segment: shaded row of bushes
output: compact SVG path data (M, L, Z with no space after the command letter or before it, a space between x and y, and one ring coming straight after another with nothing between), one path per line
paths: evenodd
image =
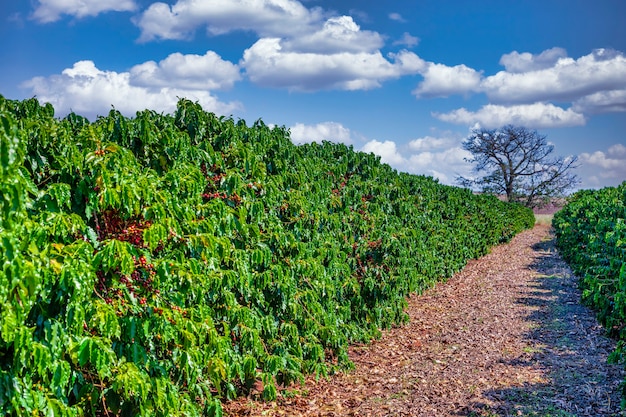
M624 361L626 336L626 181L617 187L609 187L597 190L581 190L572 195L563 209L556 213L553 220L559 251L572 268L575 274L579 276L583 301L596 310L599 320L606 328L611 336L618 340L618 346L611 358L615 360Z

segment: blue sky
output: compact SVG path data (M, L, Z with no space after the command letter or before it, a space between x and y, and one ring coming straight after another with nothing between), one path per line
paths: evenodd
M20 0L0 3L0 94L12 99L35 97L53 104L60 118L72 110L93 120L98 115L106 115L112 106L129 116L144 108L171 113L179 96L199 101L206 110L251 122L261 118L265 123L288 126L296 143L325 139L352 144L355 149L375 153L397 170L434 176L444 183L453 185L455 176L471 173L461 143L474 127L495 128L510 123L539 130L555 146L555 156L578 155L583 189L620 184L626 177L626 0L479 0L359 1L273 0L172 0L165 2L144 0Z

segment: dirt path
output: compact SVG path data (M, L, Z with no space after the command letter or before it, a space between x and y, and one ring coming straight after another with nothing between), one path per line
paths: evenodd
M605 338L591 311L580 305L575 278L557 254L549 227L538 226L532 230L521 233L508 244L494 248L491 254L469 263L467 267L448 281L420 296L411 297L407 311L411 319L409 324L384 333L382 338L368 345L351 347L350 356L356 367L353 371L291 389L289 396L272 403L261 403L243 399L226 405L226 414L236 416L474 416L496 417L507 416L621 416L619 384L624 375L623 366L607 364L606 358L613 348L613 341Z

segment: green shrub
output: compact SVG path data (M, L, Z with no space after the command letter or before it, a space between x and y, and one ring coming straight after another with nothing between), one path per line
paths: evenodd
M373 155L356 152L350 147L329 143L294 146L285 127L270 128L259 120L251 126L202 111L199 105L182 99L173 116L144 111L129 119L114 110L92 123L74 113L59 121L50 105L42 106L34 99L14 102L0 97L0 410L3 415L107 415L221 415L221 401L249 392L257 380L263 380L262 398L273 399L281 388L310 374L324 375L349 366L347 344L379 337L380 329L405 321L406 295L419 292L463 267L468 259L476 257L535 223L531 211L462 189L440 185L430 178L398 173Z
M553 224L556 232L558 248L563 257L571 266L575 274L580 276L579 284L583 292L581 299L597 311L599 320L607 329L610 334L618 339L618 345L612 359L624 361L624 345L626 336L626 181L617 187L609 187L598 190L582 190L570 197L565 207L554 215Z

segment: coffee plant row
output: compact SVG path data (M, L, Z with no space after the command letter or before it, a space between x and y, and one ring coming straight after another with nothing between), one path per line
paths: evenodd
M458 188L440 185L431 178L398 173L372 154L356 153L351 147L330 143L293 145L285 128L215 116L189 100L181 100L172 116L145 110L128 119L115 110L93 122L75 114L55 120L53 107L35 100L13 101L0 97L0 414L21 416L222 415L221 403L243 394L271 400L292 383L312 374L321 376L350 367L347 344L370 341L380 335L380 329L407 321L405 297L445 278L534 222L530 210Z
M583 190L576 193L570 198L564 208L555 214L553 222L556 232L558 248L563 257L571 266L575 274L580 276L579 284L583 292L582 297L585 302L597 311L599 320L618 341L617 349L612 355L613 360L626 362L626 181L617 187L609 187L598 190Z

